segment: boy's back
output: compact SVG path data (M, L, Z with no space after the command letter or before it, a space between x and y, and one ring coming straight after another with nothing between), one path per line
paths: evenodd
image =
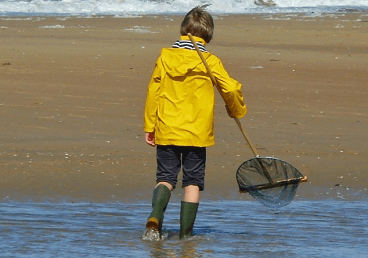
M166 145L189 146L205 147L214 145L213 125L214 107L214 87L204 65L198 55L195 51L183 48L165 48L158 59L156 65L150 84L146 103L145 122L145 132L153 130L155 125L156 144ZM207 52L202 52L206 59L220 85L223 90L222 96L229 104L234 106L233 113L237 116L242 116L245 112L245 106L242 101L241 84L229 77L219 58ZM204 45L205 43L201 38L195 37L197 41ZM189 38L183 35L180 40L184 41Z

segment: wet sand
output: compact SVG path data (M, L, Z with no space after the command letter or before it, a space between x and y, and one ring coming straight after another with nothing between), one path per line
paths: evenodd
M159 16L153 17L119 18L108 17L78 18L0 17L0 198L16 200L61 200L66 199L100 201L148 201L155 183L155 149L145 144L142 126L146 88L161 47L170 47L178 37L182 16ZM242 83L249 112L241 121L261 155L281 158L297 167L310 180L298 188L298 198L334 198L357 199L366 198L368 177L366 162L368 156L367 137L367 105L368 14L354 14L322 15L322 17L308 17L300 15L261 15L215 16L215 36L207 49L221 58L230 75ZM235 176L237 168L253 155L233 120L227 116L222 100L218 96L216 107L215 131L217 145L208 149L206 189L201 198L216 199L252 199L247 195L239 194ZM180 199L183 191L178 187L172 197Z

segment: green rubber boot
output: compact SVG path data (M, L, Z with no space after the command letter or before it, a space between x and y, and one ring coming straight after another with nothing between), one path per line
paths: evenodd
M193 228L196 217L197 211L199 204L200 203L194 203L181 201L180 224L180 236L179 234L180 239L187 237L189 237L193 235Z
M159 231L161 236L162 222L163 224L164 215L167 205L171 196L171 192L169 188L166 186L162 184L161 184L157 186L156 187L153 192L152 203L152 207L153 209L147 221L146 226L147 229L151 229Z

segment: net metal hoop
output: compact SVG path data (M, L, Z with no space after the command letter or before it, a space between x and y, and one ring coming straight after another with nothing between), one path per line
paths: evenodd
M289 163L280 159L272 157L253 157L240 165L236 173L236 178L241 192L248 192L258 201L266 206L273 208L279 208L288 205L293 199L300 181L303 179L303 175L293 166Z

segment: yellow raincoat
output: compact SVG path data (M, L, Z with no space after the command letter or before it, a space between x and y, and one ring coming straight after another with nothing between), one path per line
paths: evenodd
M204 65L196 51L187 49L177 48L163 48L156 64L152 77L149 84L145 107L144 122L144 132L155 132L155 141L157 145L195 146L200 147L207 147L215 144L213 127L214 123L214 104L215 100L214 87ZM247 110L243 100L240 83L230 77L224 68L220 59L214 55L207 52L202 52L216 79L221 90L221 95L234 117L243 117ZM195 37L195 41L205 44L203 39ZM189 40L188 36L182 36L180 40Z

